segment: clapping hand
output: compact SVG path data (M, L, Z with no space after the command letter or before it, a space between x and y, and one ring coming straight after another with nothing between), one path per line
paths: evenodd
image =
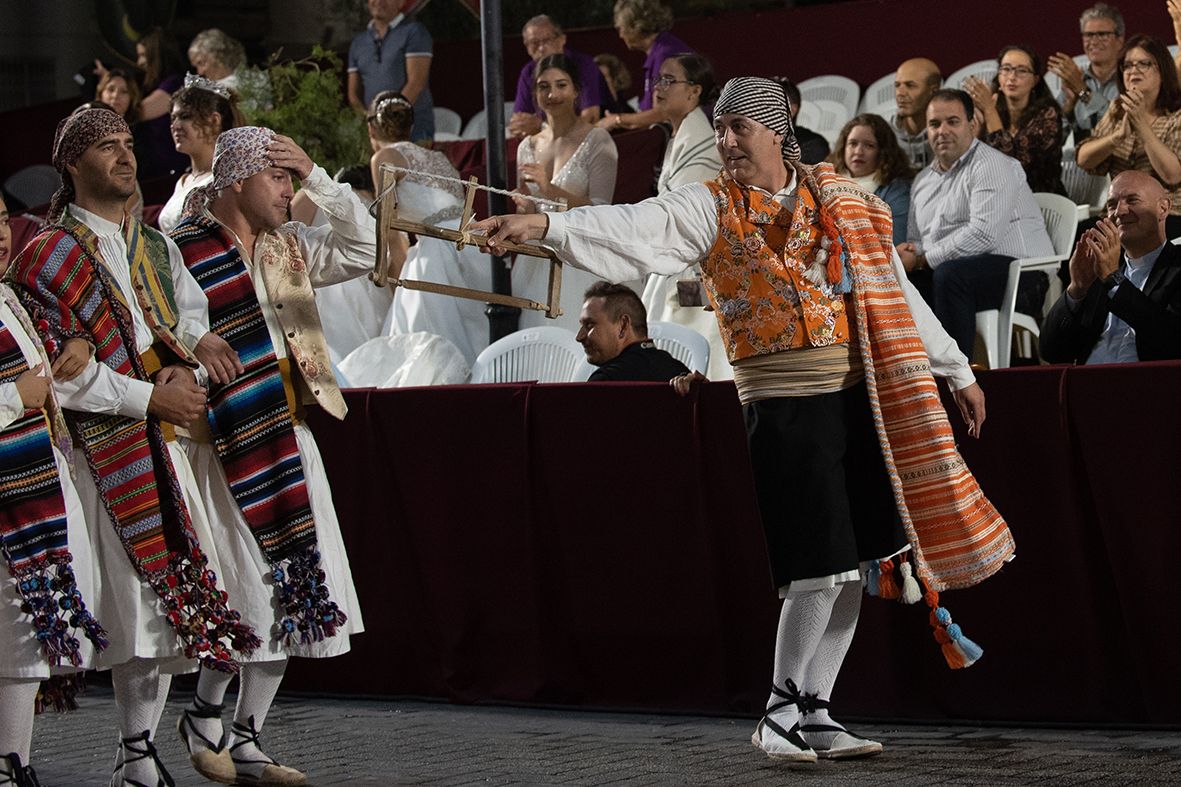
M1064 89L1072 99L1077 97L1085 88L1084 72L1072 58L1064 53L1058 52L1048 58L1048 69L1060 78Z

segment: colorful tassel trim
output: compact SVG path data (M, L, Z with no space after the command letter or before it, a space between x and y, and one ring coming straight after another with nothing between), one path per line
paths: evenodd
M272 566L272 577L277 587L278 603L285 614L278 623L276 635L289 647L297 640L306 645L335 635L339 626L347 621L347 616L329 596L329 591L325 583L326 575L320 565L321 556L315 545L310 545L305 551Z
M903 557L900 561L899 570L903 578L900 600L906 604L914 604L922 600L922 592L916 579L914 578L911 564Z
M944 608L939 606L939 594L929 589L924 597L931 610L929 620L934 632L934 638L940 645L944 656L950 668L957 669L968 667L975 663L983 654L982 648L962 634L959 624L952 623L952 615Z
M887 559L880 562L879 579L879 596L884 599L893 600L898 599L901 595L901 591L893 575L895 565L893 559Z

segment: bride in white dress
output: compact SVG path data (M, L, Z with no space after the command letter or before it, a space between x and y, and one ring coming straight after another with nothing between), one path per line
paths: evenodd
M400 218L428 225L458 229L465 195L461 185L440 178L459 179L459 174L442 152L429 150L409 141L410 131L413 126L413 109L409 102L399 94L387 90L375 97L369 119L369 133L376 149L370 163L375 183L381 184L380 167L384 163L414 171L397 173L396 193ZM396 291L385 332L392 335L424 332L442 336L458 347L470 365L489 342L489 327L484 302L399 287ZM409 248L400 278L440 283L486 291L491 289L490 257L471 245L458 252L454 243L420 235L415 245Z
M540 206L532 200L516 199L519 213L554 209L563 200L567 208L611 203L615 188L618 154L610 134L583 121L578 114L577 99L580 88L577 70L562 53L542 58L535 71L535 102L546 114L546 124L540 132L523 140L517 151L519 190L551 202ZM584 292L598 277L566 265L562 274L561 302L562 316L554 320L547 319L542 312L526 310L522 313L521 328L543 325L558 325L576 332ZM537 301L546 302L550 267L542 260L521 257L514 265L512 276L513 294Z

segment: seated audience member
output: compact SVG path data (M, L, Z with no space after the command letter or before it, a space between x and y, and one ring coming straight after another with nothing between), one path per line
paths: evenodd
M978 141L972 99L962 90L940 89L933 94L927 106L928 132L936 160L917 175L912 188L907 242L896 247L906 270L912 272L912 280L932 305L935 314L964 354L971 358L975 335L975 312L999 307L1007 279L1008 263L1015 258L1050 255L1054 252L1042 216L1017 161Z
M603 53L594 57L594 61L598 66L610 93L605 99L603 105L605 112L616 114L623 114L632 111L627 103L628 93L631 87L631 75L621 60L613 54Z
M796 123L801 104L801 95L799 89L791 80L784 77L774 77L773 79L780 84L786 96L791 117L792 125L801 150L801 162L805 164L816 164L828 157L830 150L827 140L819 134Z
M926 127L926 109L931 96L941 85L942 79L939 67L931 60L924 58L915 58L903 62L897 69L894 82L896 106L896 113L890 123L899 143L916 169L921 169L932 162L933 154L928 139Z
M1079 22L1084 52L1088 60L1087 67L1083 69L1067 54L1059 52L1049 57L1049 70L1061 78L1061 87L1058 98L1074 136L1076 146L1086 139L1106 112L1110 103L1117 97L1120 76L1116 61L1124 43L1125 25L1121 14L1117 9L1104 3L1098 3L1082 12Z
M662 66L655 93L656 105L673 129L671 139L666 147L657 186L658 193L663 194L690 183L699 183L715 179L722 168L711 120L703 110L703 105L712 106L719 92L710 63L704 56L696 54L679 54L666 59ZM705 309L700 287L700 268L694 265L687 284L684 276L650 274L644 287L642 301L652 319L680 324L691 328L706 337L711 347L709 377L716 380L731 379L732 373L715 316ZM683 305L679 291L679 287L692 286L697 297L686 297Z
M547 15L538 15L526 21L522 33L524 45L531 58L521 69L517 84L513 114L508 125L508 130L514 137L521 138L537 133L541 128L540 110L534 102L534 80L536 64L548 55L563 53L578 70L583 89L579 96L578 109L583 120L592 124L597 122L609 95L609 89L599 67L591 56L566 47L566 36L557 22Z
M535 100L546 113L546 126L538 133L522 140L517 151L518 191L545 200L542 204L530 199L514 198L519 212L537 212L539 208L551 210L561 201L568 207L610 204L613 198L617 174L618 152L610 134L583 121L575 110L580 87L577 70L563 54L554 54L543 59L536 69ZM564 269L561 305L563 315L552 321L531 310L521 315L521 328L547 323L577 331L577 314L581 304L579 294L596 279L589 273L568 266ZM549 272L547 266L528 260L518 260L512 271L513 293L542 303L548 299Z
M1089 139L1077 148L1076 155L1079 166L1095 174L1115 175L1128 170L1137 170L1152 175L1168 188L1171 206L1165 232L1170 239L1181 236L1181 92L1176 66L1162 43L1151 37L1135 36L1128 40L1118 59L1118 69L1122 76L1119 93Z
M186 154L190 160L190 166L177 182L172 195L162 208L157 219L158 228L165 232L171 232L182 221L185 202L190 192L213 181L212 164L216 140L220 133L241 124L234 93L225 86L200 76L189 74L185 80L185 86L173 94L171 121L172 134L177 151Z
M183 86L184 65L180 54L170 36L161 28L154 28L136 43L137 65L143 73L143 98L140 105L139 124L133 129L137 142L141 141L147 158L139 161L139 177L144 180L181 172L188 163L187 157L176 151L171 135L170 125L171 95Z
M674 54L694 52L693 48L672 33L671 29L674 19L672 10L660 0L616 0L614 7L614 25L621 39L629 49L646 53L643 66L644 81L638 104L639 111L620 114L607 114L597 125L608 130L645 128L661 121L659 112L653 108L655 88L663 61Z
M1108 216L1082 235L1069 262L1070 286L1054 305L1043 324L1039 342L1042 356L1049 362L1070 362L1091 364L1181 359L1181 248L1166 242L1165 224L1170 208L1169 195L1157 180L1144 173L1129 169L1113 179L1106 206Z
M667 382L676 376L689 373L689 369L665 351L657 348L647 334L647 317L644 307L636 293L628 286L600 281L587 289L579 320L580 325L576 339L583 346L588 362L599 367L587 381L638 381Z
M121 69L112 69L105 72L98 82L95 99L105 104L122 117L130 126L138 120L141 98L139 86L137 82Z
M1028 185L1032 191L1066 194L1061 177L1062 148L1064 137L1062 111L1044 81L1045 70L1040 57L1031 48L1010 44L1002 49L998 59L998 72L989 86L976 77L968 77L963 85L983 117L985 143L1018 160L1025 172Z
M896 245L906 241L911 186L914 174L909 160L887 122L880 116L873 114L862 114L853 118L842 128L834 150L828 159L839 173L853 180L866 191L879 197L890 206L893 223L893 241Z
M232 90L236 93L243 111L248 113L264 110L272 103L268 78L262 71L247 66L245 50L241 42L217 28L211 28L199 32L190 43L187 53L190 63L197 74Z

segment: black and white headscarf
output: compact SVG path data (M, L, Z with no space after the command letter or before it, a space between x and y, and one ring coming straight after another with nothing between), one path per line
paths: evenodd
M783 88L776 82L769 79L754 77L737 77L727 81L714 107L714 121L724 114L738 114L762 124L783 137L782 148L784 160L790 164L799 163L801 152L792 124Z

